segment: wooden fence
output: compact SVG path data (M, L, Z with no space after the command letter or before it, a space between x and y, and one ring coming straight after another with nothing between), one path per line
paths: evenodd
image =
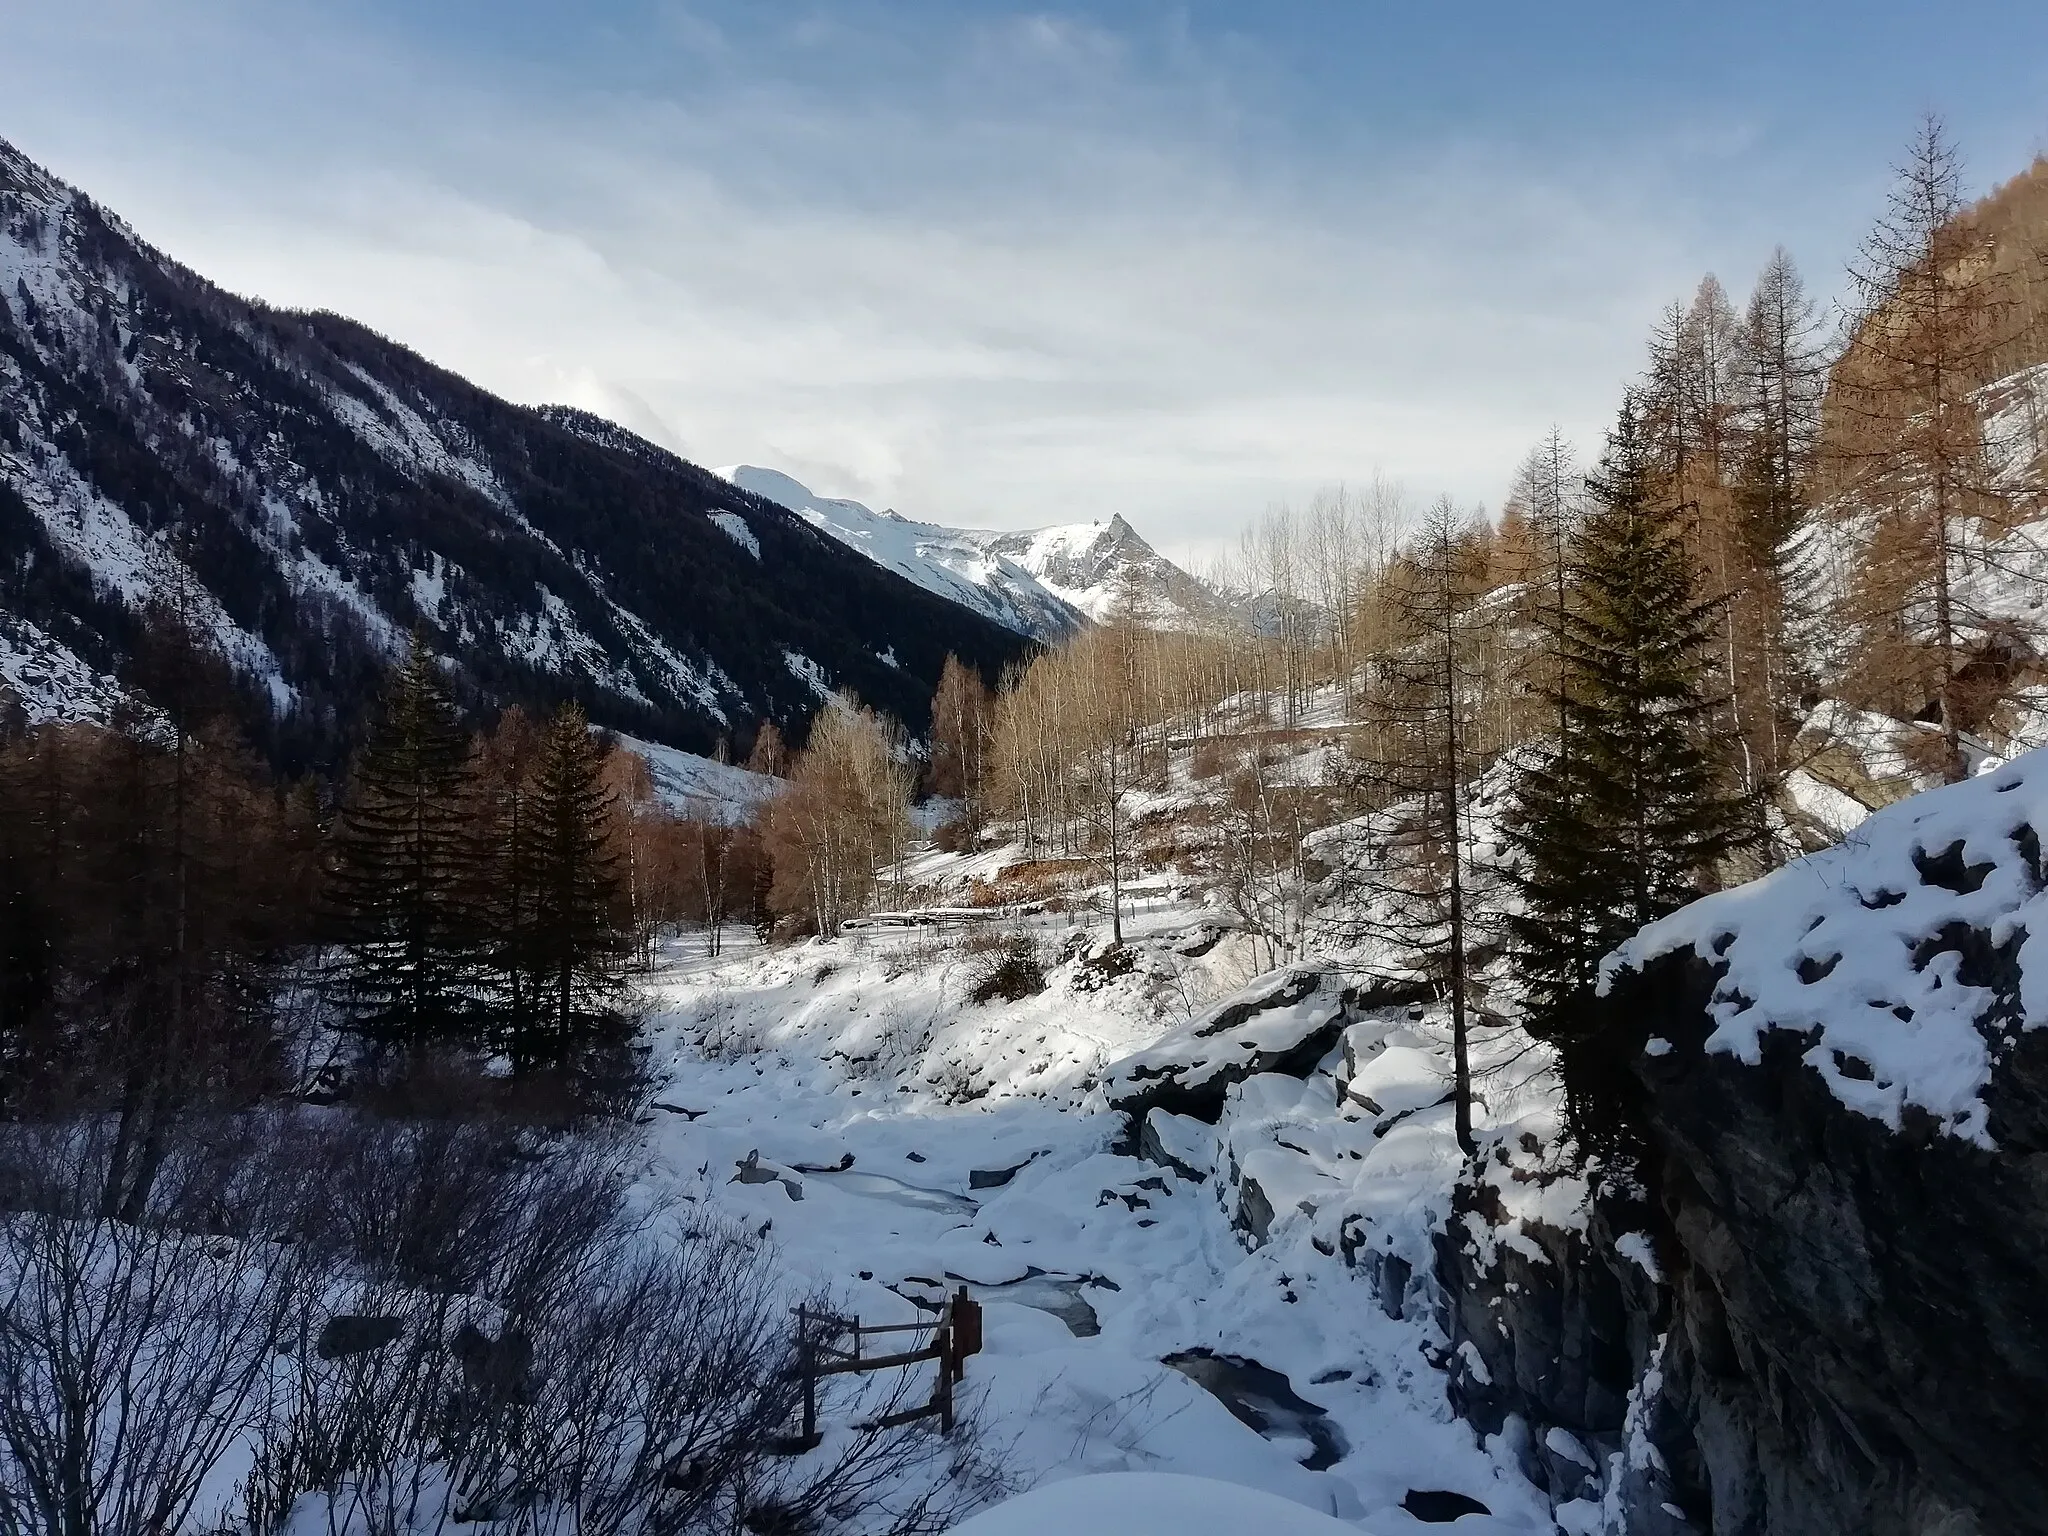
M932 1361L937 1367L933 1393L927 1402L855 1426L864 1430L881 1430L936 1416L942 1433L950 1434L955 1424L953 1387L963 1378L965 1360L982 1347L981 1307L962 1285L936 1317L908 1323L874 1325L805 1308L795 1309L799 1326L798 1371L802 1386L802 1419L800 1433L781 1442L777 1448L787 1454L801 1454L821 1443L818 1421L818 1382L831 1376L901 1368ZM864 1351L864 1340L880 1336L929 1334L928 1341L913 1348L878 1354Z

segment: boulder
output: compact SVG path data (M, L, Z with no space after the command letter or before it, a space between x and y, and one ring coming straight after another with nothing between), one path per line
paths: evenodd
M1258 1146L1233 1159L1232 1181L1239 1192L1233 1222L1255 1247L1269 1240L1276 1218L1293 1212L1311 1217L1342 1188L1317 1168L1311 1159L1282 1145Z
M802 1177L792 1170L763 1162L758 1149L754 1149L744 1158L736 1161L736 1173L729 1182L744 1184L780 1183L787 1197L793 1201L800 1201L804 1198ZM851 1158L849 1154L844 1166L851 1167Z
M316 1353L321 1360L334 1360L379 1350L402 1336L405 1328L404 1319L392 1316L340 1314L330 1317L323 1326L315 1344Z
M1215 1128L1195 1119L1155 1108L1147 1113L1139 1129L1137 1150L1140 1157L1193 1182L1203 1182L1214 1172L1217 1154Z
M1360 1064L1341 1086L1345 1105L1373 1121L1375 1134L1381 1134L1418 1110L1443 1102L1451 1089L1448 1063L1440 1053L1413 1046L1390 1045Z
M1305 965L1286 968L1262 978L1165 1035L1152 1046L1110 1066L1103 1082L1110 1104L1140 1122L1153 1108L1215 1124L1222 1111L1227 1088L1262 1072L1307 1078L1335 1046L1360 1006L1382 1006L1416 989L1416 983L1378 983L1363 991L1356 980L1326 968Z

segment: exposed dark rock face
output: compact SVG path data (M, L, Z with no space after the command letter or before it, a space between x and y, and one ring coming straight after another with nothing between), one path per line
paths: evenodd
M1995 1151L1975 1145L1910 1112L1899 1131L1845 1107L1801 1056L1811 1042L1796 1032L1766 1032L1759 1065L1704 1050L1712 967L1687 949L1620 980L1615 1003L1672 1049L1637 1064L1654 1157L1643 1196L1603 1192L1584 1233L1521 1227L1518 1241L1487 1242L1470 1228L1506 1236L1482 1186L1472 1188L1439 1247L1455 1400L1482 1430L1522 1420L1525 1467L1561 1500L1603 1491L1630 1511L1630 1531L1711 1531L1716 1536L1985 1536L2048 1531L2048 1324L2048 1029L2009 1035L1986 1095ZM1978 959L1982 984L2006 1000L2017 994L2013 945L1946 935ZM1624 1233L1653 1231L1661 1285L1649 1280ZM1597 1478L1555 1446L1591 1449Z
M323 1325L315 1345L316 1355L323 1360L333 1360L376 1351L398 1339L405 1331L405 1320L398 1316L339 1314L331 1317Z

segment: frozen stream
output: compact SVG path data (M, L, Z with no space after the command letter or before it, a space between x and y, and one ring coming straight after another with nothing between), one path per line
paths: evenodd
M915 1185L887 1175L848 1170L808 1173L805 1178L815 1183L822 1183L868 1198L885 1201L915 1209L972 1218L979 1210L979 1202L962 1194Z
M1269 1440L1287 1446L1302 1464L1312 1470L1324 1470L1339 1463L1349 1450L1340 1431L1332 1424L1325 1409L1298 1396L1287 1377L1251 1360L1200 1349L1170 1355L1163 1361L1212 1393L1240 1420Z
M832 945L752 952L715 967L699 963L670 982L651 1060L663 1101L690 1112L654 1115L646 1128L650 1193L684 1200L765 1238L792 1286L828 1293L836 1310L874 1323L913 1322L963 1283L984 1306L984 1350L968 1363L961 1398L983 1449L1014 1488L1091 1471L1177 1471L1242 1483L1336 1516L1375 1536L1437 1529L1403 1506L1413 1489L1452 1491L1490 1510L1455 1521L1459 1536L1553 1536L1546 1500L1447 1410L1426 1307L1390 1319L1364 1276L1274 1182L1272 1237L1254 1248L1233 1223L1240 1189L1227 1170L1200 1182L1116 1151L1127 1127L1089 1094L1101 1066L1157 1038L1158 1014L1115 989L1056 989L1016 1004L964 1009L939 976L894 960L889 949ZM1360 1171L1350 1186L1318 1173L1300 1195L1331 1187L1412 1252L1426 1251L1426 1229L1457 1155L1446 1111L1421 1109L1383 1137L1343 1122L1329 1083L1287 1083L1233 1108L1222 1131L1249 1148L1279 1137ZM794 1198L780 1176L734 1178L756 1152L760 1166L802 1181Z

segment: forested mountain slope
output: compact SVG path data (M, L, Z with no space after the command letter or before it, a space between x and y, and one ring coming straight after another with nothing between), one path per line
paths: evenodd
M2048 594L2048 237L2048 159L1971 205L1962 200L1952 152L1937 139L1908 168L1914 198L1896 197L1851 272L1863 302L1853 335L1830 369L1818 419L1814 607L1834 617L1810 658L1820 690L1847 708L1950 732L1964 756L2006 755L2047 741L2043 616Z
M568 410L515 407L341 316L280 311L229 295L143 243L117 219L0 142L0 680L31 717L105 710L151 603L174 599L201 621L249 685L250 728L284 767L333 764L409 629L454 660L471 704L579 698L596 722L697 751L726 736L743 745L764 718L800 734L823 694L845 687L918 728L948 651L990 674L1027 648L1021 636L855 556L790 513L607 423Z

